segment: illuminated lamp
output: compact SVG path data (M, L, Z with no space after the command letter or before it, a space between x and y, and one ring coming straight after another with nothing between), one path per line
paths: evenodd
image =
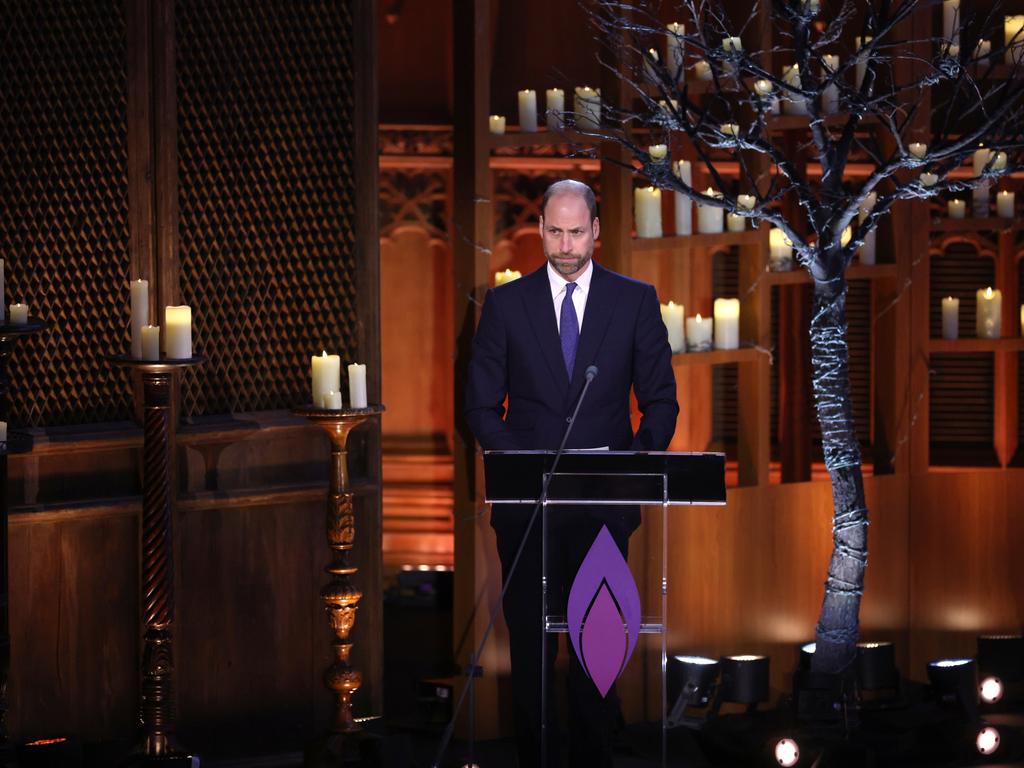
M977 734L975 741L976 748L979 753L986 756L994 754L999 748L1001 739L999 731L993 727L987 726L980 729Z
M782 738L777 741L774 746L773 755L776 763L784 768L791 768L799 763L800 751L797 742L791 738Z
M1024 680L1024 635L982 635L977 638L978 656L977 654L979 673L984 676L996 676L1005 682L1011 683Z
M750 655L724 656L720 661L721 676L720 689L721 700L747 705L749 711L753 710L759 702L767 701L769 697L769 660L768 656Z
M800 645L799 652L799 668L803 670L810 670L813 658L816 648L816 642L808 642Z
M703 708L708 706L714 696L720 663L709 658L699 656L677 655L669 658L668 663L667 690L668 701L672 703L667 719L666 726L671 727L682 725L689 727L700 727L714 712L705 715L691 715L686 712L691 708Z
M890 642L859 642L857 646L856 668L858 684L862 690L871 691L897 689L899 685L899 674L895 662L894 645Z
M22 768L76 768L82 765L83 757L81 746L76 739L62 737L35 740L21 745L17 749L18 765Z
M979 696L982 702L986 704L993 704L997 703L1002 699L1004 692L1004 686L1002 682L999 678L992 676L988 676L982 680L979 686Z
M969 719L973 720L977 718L978 691L977 666L974 659L966 658L937 660L930 662L927 667L928 679L936 696L942 703L960 706Z

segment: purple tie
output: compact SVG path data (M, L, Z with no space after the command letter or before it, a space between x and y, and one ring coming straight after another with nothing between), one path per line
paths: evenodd
M572 293L576 287L576 283L570 282L566 286L566 294L561 305L560 318L560 335L562 352L569 379L572 379L573 371L579 336L579 325L572 297Z

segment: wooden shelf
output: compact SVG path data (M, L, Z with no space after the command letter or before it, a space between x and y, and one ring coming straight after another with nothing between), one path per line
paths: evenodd
M672 359L674 365L686 366L693 365L718 365L722 364L754 362L768 355L766 351L759 350L753 347L743 347L733 350L713 350L705 352L696 352L674 353Z
M937 232L967 232L986 231L991 232L1024 230L1024 223L1017 219L997 217L954 219L943 217L932 218L931 230Z
M523 147L562 145L590 145L594 143L591 138L568 129L564 131L552 131L542 127L536 132L522 132L517 129L508 131L504 134L490 134L491 148L514 147Z
M896 278L896 264L883 264L869 265L853 264L846 271L846 280L874 280ZM787 272L773 272L769 271L765 273L765 281L770 285L784 285L807 284L811 283L811 278L808 272L800 266Z
M928 345L930 353L954 353L1003 352L1024 351L1024 338L1012 338L990 339L968 338L952 340L937 338L931 338Z
M767 234L760 230L747 230L739 232L705 233L657 238L633 238L631 248L634 253L712 247L719 245L758 245L767 241Z

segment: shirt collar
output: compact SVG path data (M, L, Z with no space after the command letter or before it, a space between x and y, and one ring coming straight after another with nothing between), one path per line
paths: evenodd
M555 270L549 262L547 264L547 272L551 289L552 297L556 297L562 293L569 282ZM593 259L589 260L583 273L574 281L577 287L576 289L583 297L588 293L593 273Z

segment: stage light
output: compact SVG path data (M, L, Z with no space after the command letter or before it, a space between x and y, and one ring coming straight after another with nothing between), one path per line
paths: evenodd
M788 738L783 738L776 742L774 749L774 756L777 763L784 768L791 768L798 763L800 755L799 747L795 740Z
M721 696L723 700L748 705L751 709L759 702L767 701L769 697L769 660L768 656L748 655L725 656L721 661Z
M987 704L993 704L998 702L1003 696L1004 688L1001 680L997 677L990 676L981 681L979 688L980 698Z
M959 659L947 659L930 662L927 668L928 679L935 693L941 702L960 706L969 720L977 718L979 697L976 661L967 657Z
M1003 681L1011 683L1024 680L1024 635L982 635L977 638L978 657L978 666L982 675L990 675L997 676Z
M799 665L800 669L810 670L812 664L813 656L816 650L816 642L810 642L801 644L800 649Z
M719 665L717 661L706 657L685 655L675 655L668 659L667 696L672 708L666 721L669 727L684 725L692 727L701 725L707 718L699 716L689 716L685 713L689 707L706 707L710 702L714 694Z
M899 675L895 663L894 645L889 642L859 642L857 646L857 658L856 667L858 680L861 690L881 690L899 688Z
M992 727L984 727L978 733L976 739L976 747L979 753L986 755L990 755L994 753L998 750L1000 742L1000 735L998 730Z

